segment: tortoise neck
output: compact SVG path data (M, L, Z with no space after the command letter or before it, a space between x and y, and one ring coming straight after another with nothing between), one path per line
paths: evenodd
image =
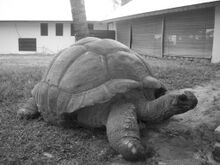
M158 123L171 117L176 113L174 108L172 108L170 100L168 95L164 95L157 99L151 101L141 100L139 104L139 107L137 111L138 118L143 121L147 122Z

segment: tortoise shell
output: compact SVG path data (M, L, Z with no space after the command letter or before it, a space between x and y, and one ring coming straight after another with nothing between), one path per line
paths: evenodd
M32 94L36 101L39 110L47 119L67 113L71 113L84 107L91 106L99 103L103 103L107 102L117 94L126 92L131 89L138 88L143 88L144 84L144 77L153 75L148 65L141 56L131 50L126 46L114 40L108 39L100 39L92 37L88 37L77 42L73 45L57 54L53 59L50 64L41 81L35 87L32 91Z

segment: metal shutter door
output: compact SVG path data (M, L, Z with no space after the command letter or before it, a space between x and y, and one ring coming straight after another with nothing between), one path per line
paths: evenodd
M152 56L160 56L161 58L161 40L162 34L161 36L162 24L162 17L157 17L148 17L136 19L132 22L132 49L142 54L144 54Z
M165 41L164 56L181 56L186 57L207 58L211 58L212 50L213 39L214 23L214 8L209 8L207 9L203 9L195 10L184 12L169 14L166 16L165 25Z
M129 47L130 47L130 26L131 26L129 22L123 21L119 22L116 23L117 29L116 36L118 41L124 44Z

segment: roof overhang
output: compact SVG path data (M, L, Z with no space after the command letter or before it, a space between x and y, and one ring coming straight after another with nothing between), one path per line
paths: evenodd
M187 6L179 7L168 9L154 11L142 13L140 14L131 15L120 17L109 19L103 20L105 21L102 21L107 23L120 21L132 19L144 17L151 16L161 15L170 13L181 12L191 10L206 8L213 7L220 5L220 1L214 1L216 2L211 2L199 4L191 5Z

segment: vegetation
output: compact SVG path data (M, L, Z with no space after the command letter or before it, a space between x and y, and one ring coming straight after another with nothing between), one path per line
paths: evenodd
M21 121L16 118L16 110L24 103L26 99L30 97L30 92L33 87L41 78L45 67L6 66L2 67L0 66L0 145L0 164L70 164L76 162L79 164L103 164L107 162L121 161L121 157L110 148L106 138L104 130L92 130L81 128L77 125L76 128L66 129L49 125L44 122L42 118L36 119L29 121L23 120ZM153 70L157 77L167 85L169 89L176 89L192 87L205 83L215 78L215 71L220 69L219 65L201 65L178 63L172 61L156 60L149 60L150 65L154 65Z

